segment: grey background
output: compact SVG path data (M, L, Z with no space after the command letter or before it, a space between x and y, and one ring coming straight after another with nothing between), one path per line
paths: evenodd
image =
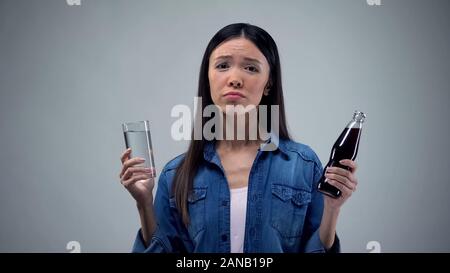
M140 223L134 201L119 183L120 155L124 148L121 122L150 119L157 167L159 171L169 159L185 151L187 143L171 140L170 129L175 119L169 114L175 104L193 105L202 53L213 34L226 24L243 21L255 24L267 30L276 40L280 50L289 127L296 140L309 145L317 152L323 164L327 163L331 146L355 109L365 111L367 116L359 154L359 189L342 208L338 229L344 252L370 252L366 248L368 241L379 241L382 252L450 252L449 178L449 127L450 1L422 1L381 0L381 6L369 6L365 0L254 1L131 1L81 0L81 6L68 6L65 0L32 1L0 0L0 137L1 143L0 176L0 252L67 252L66 245L69 241L80 241L82 252L129 252Z

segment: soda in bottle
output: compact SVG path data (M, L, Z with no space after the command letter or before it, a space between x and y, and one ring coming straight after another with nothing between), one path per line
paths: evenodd
M345 128L340 135L336 141L332 148L330 157L329 161L325 167L339 167L350 171L350 168L342 165L339 162L340 160L345 159L355 160L356 156L357 156L362 127L362 125L366 117L364 113L359 111L355 111L352 119ZM325 176L326 168L324 168L324 171L320 180L318 184L318 191L335 198L341 196L342 192L337 188L325 181Z

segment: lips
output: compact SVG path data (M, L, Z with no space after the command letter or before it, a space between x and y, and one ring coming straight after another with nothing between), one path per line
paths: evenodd
M225 95L223 96L230 98L242 98L246 97L242 94L243 93L233 91L225 93Z

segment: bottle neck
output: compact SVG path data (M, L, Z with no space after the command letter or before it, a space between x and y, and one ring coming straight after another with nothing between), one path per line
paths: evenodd
M362 122L354 120L352 120L347 124L346 128L353 128L362 129Z

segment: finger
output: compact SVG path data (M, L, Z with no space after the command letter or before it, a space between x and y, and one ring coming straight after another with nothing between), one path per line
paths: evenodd
M334 173L338 174L342 176L351 177L352 173L348 170L338 167L327 167L326 169L326 173Z
M123 154L122 154L120 158L122 163L123 163L128 159L131 152L131 148L129 148L125 150Z
M123 186L128 189L137 182L140 181L145 182L149 181L149 178L139 178L141 179L131 180L130 180L124 183Z
M145 161L145 159L136 157L137 158L134 158L127 160L123 163L123 167L119 176L120 177L122 177L126 170L127 169L132 166L146 162Z
M347 177L334 173L326 173L325 176L328 179L334 180L341 184L347 188L352 191L354 191L355 187L355 184L350 181Z
M124 187L128 189L128 188L136 183L136 182L141 181L146 183L150 181L150 179L148 178L146 179L137 179L136 181L132 181L126 184L124 184Z
M356 170L358 166L357 166L356 162L348 159L342 159L344 160L340 160L339 163L345 166L350 167L352 173L354 173Z
M136 157L134 158L132 158L126 161L125 161L123 165L128 168L145 162L145 159L144 158Z
M333 173L346 177L351 183L356 185L357 184L357 180L355 176L352 172L342 168L338 167L327 167L326 169L326 173Z
M135 167L131 167L127 169L121 178L121 179L126 180L130 177L135 173L136 174L142 174L140 173L147 174L153 174L153 172L152 168Z
M337 181L332 179L328 179L327 182L328 183L333 186L340 190L341 192L341 197L344 198L348 198L352 193L353 192L342 184Z
M122 186L123 184L126 188L138 181L143 180L148 180L149 178L149 176L148 175L140 174L141 175L136 175L131 177L130 179L126 180L123 181Z
M156 177L156 168L151 167L150 170L151 168L151 173L150 173L152 178Z

